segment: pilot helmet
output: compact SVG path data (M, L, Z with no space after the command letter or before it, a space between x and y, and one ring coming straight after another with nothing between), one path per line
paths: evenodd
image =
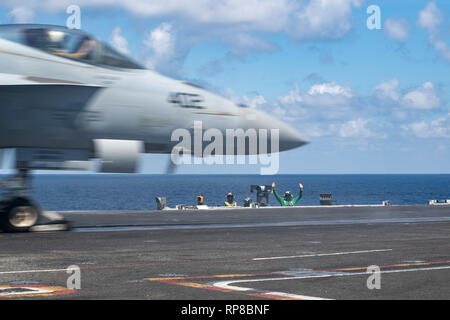
M47 37L50 42L58 43L64 40L65 34L64 32L57 30L49 30L47 33Z

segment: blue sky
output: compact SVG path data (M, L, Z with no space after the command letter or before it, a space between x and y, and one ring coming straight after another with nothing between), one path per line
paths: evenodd
M312 142L305 147L280 154L281 173L450 173L450 127L449 90L450 44L450 1L398 0L290 0L208 1L204 0L178 1L131 0L125 1L101 0L42 1L28 0L20 1L0 0L0 23L26 22L65 25L68 16L65 9L73 3L80 6L82 28L156 71L177 78L187 79L229 98L267 112L288 122ZM258 173L258 166L183 166L179 173ZM167 156L144 156L142 163L143 172L161 172L166 165ZM369 5L380 6L382 29L368 30L366 22L370 15L365 12Z

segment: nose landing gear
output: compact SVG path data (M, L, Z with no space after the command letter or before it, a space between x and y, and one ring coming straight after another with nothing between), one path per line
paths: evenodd
M41 213L40 209L30 198L29 182L30 178L27 169L20 169L17 174L7 179L0 182L0 187L7 191L3 196L0 202L0 229L7 232L28 232L37 222Z
M24 198L16 198L11 201L6 201L2 203L0 210L0 229L7 232L26 232L30 230L37 222L39 218L40 214L40 210L37 206L33 204L31 200Z

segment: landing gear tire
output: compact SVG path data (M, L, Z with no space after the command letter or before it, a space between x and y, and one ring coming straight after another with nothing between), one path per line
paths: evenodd
M40 209L29 200L24 198L18 198L11 201L2 204L0 222L0 229L6 232L28 232L37 222L39 218L40 213Z

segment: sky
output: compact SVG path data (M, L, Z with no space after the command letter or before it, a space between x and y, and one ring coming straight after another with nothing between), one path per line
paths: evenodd
M0 0L0 23L35 23L65 25L71 16L66 9L71 5L79 5L81 28L151 69L174 78L189 80L232 100L266 112L289 123L311 142L305 147L281 153L279 174L404 173L450 173L450 77L450 0L277 0L224 0L218 1L196 0L126 0L38 0ZM259 167L254 165L214 166L183 165L179 168L178 173L259 173ZM141 172L156 173L163 172L169 158L165 156L146 155L141 158ZM369 9L373 4L379 8L379 16Z

